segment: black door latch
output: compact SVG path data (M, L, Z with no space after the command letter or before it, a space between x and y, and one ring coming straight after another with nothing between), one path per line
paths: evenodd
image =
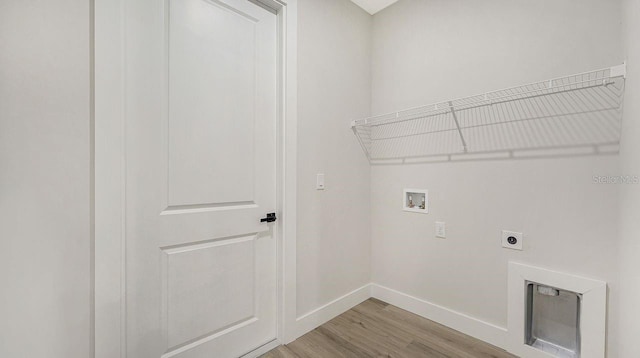
M274 213L268 213L266 217L261 219L260 222L266 222L268 223L276 221L276 214Z

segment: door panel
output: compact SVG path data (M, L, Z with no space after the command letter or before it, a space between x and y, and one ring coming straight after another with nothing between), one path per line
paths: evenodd
M169 35L169 205L223 205L227 203L254 203L253 190L246 190L254 187L254 133L256 109L256 78L259 71L258 50L258 20L240 9L233 8L214 0L183 0L170 2ZM232 155L220 148L234 149ZM233 36L228 32L220 29L233 29ZM208 47L202 44L216 44Z
M246 0L129 0L127 4L126 140L127 344L127 356L139 358L154 357L203 358L240 356L274 339L276 332L276 226L258 222L266 213L276 211L276 18L274 14Z
M255 294L255 264L254 235L244 237L222 240L211 243L191 245L163 250L165 256L165 278L164 295L168 305L166 311L168 350L199 338L214 334L240 323L255 318L254 298ZM191 279L196 274L201 280Z

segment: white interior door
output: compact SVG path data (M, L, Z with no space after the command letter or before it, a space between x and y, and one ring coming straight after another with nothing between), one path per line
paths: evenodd
M276 237L274 224L260 223L261 218L276 209L276 14L247 0L128 0L126 4L126 288L126 333L128 358L158 357L213 358L238 357L276 338Z

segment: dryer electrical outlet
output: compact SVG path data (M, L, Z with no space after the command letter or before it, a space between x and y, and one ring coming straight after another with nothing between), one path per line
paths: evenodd
M503 230L502 233L502 247L515 250L523 250L523 234L518 232Z

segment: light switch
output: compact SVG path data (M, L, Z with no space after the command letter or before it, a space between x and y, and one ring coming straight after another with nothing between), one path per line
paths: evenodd
M436 222L436 237L439 238L446 238L446 227L445 222Z
M325 188L325 175L323 174L317 174L316 187L317 190L324 190Z

